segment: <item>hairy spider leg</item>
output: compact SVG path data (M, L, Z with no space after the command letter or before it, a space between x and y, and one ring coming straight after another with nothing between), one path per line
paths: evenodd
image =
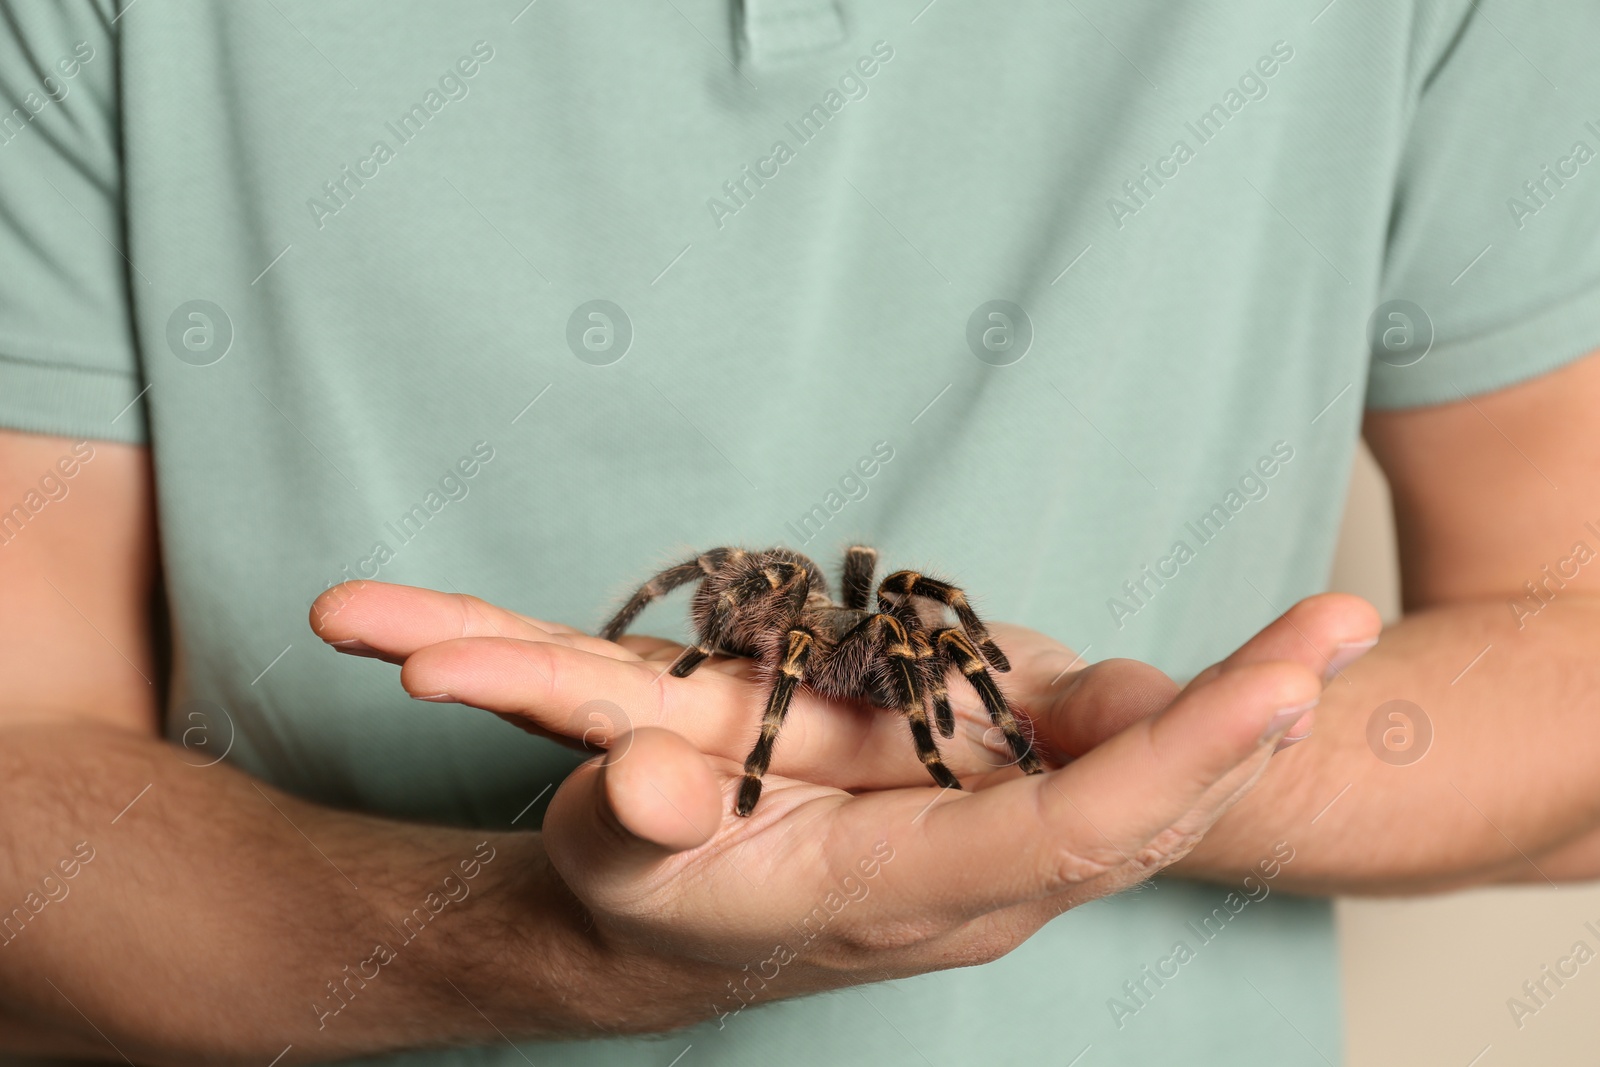
M869 546L854 545L847 548L844 560L841 583L842 606L857 610L867 610L877 559L877 551Z
M1043 772L1044 767L1021 728L1007 701L968 638L962 631L952 627L935 631L934 638L941 660L955 664L978 693L993 723L1001 730L1024 772L1031 774Z
M700 629L698 643L684 648L669 668L669 672L673 677L683 678L688 676L710 656L725 633L737 602L731 591L725 591L713 605L705 622Z
M606 640L615 641L650 603L690 581L707 577L725 565L730 559L743 554L741 550L723 547L709 550L692 559L665 569L654 576L638 589L599 633Z
M880 612L891 615L906 629L913 643L919 665L919 680L932 705L935 725L941 735L947 738L953 737L955 729L954 714L949 702L949 694L945 676L954 665L934 644L931 635L909 596L902 596L897 600L891 600L880 592L879 599Z
M912 631L918 650L923 672L923 684L929 694L934 713L936 727L940 735L948 739L954 736L955 728L954 715L950 704L947 684L945 676L954 665L943 650L929 644L928 636L923 631Z
M907 610L904 605L892 605L894 612L869 614L844 640L864 639L879 643L878 628L884 625L883 619L892 619L905 629L916 659L919 691L926 694L933 707L935 727L944 738L954 737L955 726L945 675L954 666L933 643L930 635L915 612ZM862 637L870 631L872 637Z
M883 595L887 592L904 598L919 597L933 600L953 609L961 626L972 643L996 670L1007 673L1011 668L1009 662L990 635L985 625L970 605L963 591L950 583L928 577L917 572L907 570L890 574L879 586L880 611L888 611L894 603Z
M890 678L895 690L898 711L906 716L918 756L937 784L946 788L961 789L960 783L943 762L929 726L927 711L918 682L919 666L914 645L904 625L891 614L881 614L872 617L877 623L879 641L890 662Z
M784 654L779 664L763 717L759 738L745 761L743 778L737 795L736 812L738 816L750 816L762 792L762 778L769 768L776 739L788 712L796 688L803 679L805 668L813 647L814 637L806 630L792 629L787 632Z
M804 605L809 589L809 577L804 567L786 562L775 562L740 582L725 589L711 608L708 617L700 628L698 644L685 648L668 670L675 677L687 677L718 648L723 646L737 607L752 596L774 591L783 592L789 599L787 626L792 626Z

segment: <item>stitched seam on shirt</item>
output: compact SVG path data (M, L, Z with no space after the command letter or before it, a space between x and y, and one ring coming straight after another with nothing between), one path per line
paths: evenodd
M1587 281L1578 288L1555 298L1546 300L1515 318L1449 339L1437 339L1432 352L1448 351L1467 345L1492 342L1498 336L1510 335L1534 325L1543 320L1570 312L1572 308L1600 298L1600 276Z
M72 362L32 358L4 352L0 352L0 361L8 362L52 370L60 370L81 373L112 376L134 381L138 380L139 376L129 371L84 365Z

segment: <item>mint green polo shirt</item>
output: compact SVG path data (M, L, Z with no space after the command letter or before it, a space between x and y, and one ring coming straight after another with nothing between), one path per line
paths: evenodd
M173 648L169 734L181 742L195 708L212 710L236 766L312 800L409 818L531 829L574 756L476 710L410 702L389 667L334 655L307 631L307 604L332 582L356 575L474 593L517 610L593 628L628 585L693 547L787 543L833 565L849 540L876 543L889 566L922 566L960 579L991 616L1046 630L1090 658L1139 656L1182 678L1226 653L1294 600L1324 587L1362 410L1447 402L1539 375L1600 345L1600 79L1592 56L1600 12L1576 0L1517 6L1506 0L1233 0L1187 4L824 0L440 3L8 3L0 34L0 426L151 446ZM1265 875L1232 887L1170 881L1071 911L997 963L765 1006L667 1037L485 1047L450 1063L719 1064L1324 1064L1342 1058L1337 960L1329 904L1276 891ZM681 635L684 605L653 606L639 629ZM1297 847L1262 840L1264 864Z

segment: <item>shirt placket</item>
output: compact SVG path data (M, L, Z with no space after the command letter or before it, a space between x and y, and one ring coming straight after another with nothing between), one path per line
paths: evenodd
M836 0L741 0L741 49L744 62L753 67L777 65L828 52L841 44L846 38L845 16Z

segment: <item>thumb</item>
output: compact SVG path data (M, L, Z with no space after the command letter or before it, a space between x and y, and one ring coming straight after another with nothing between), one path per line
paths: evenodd
M660 727L643 727L617 738L604 756L578 767L564 782L551 801L542 829L548 854L566 883L582 896L621 888L671 855L704 845L722 825L723 794L707 758L680 735Z

